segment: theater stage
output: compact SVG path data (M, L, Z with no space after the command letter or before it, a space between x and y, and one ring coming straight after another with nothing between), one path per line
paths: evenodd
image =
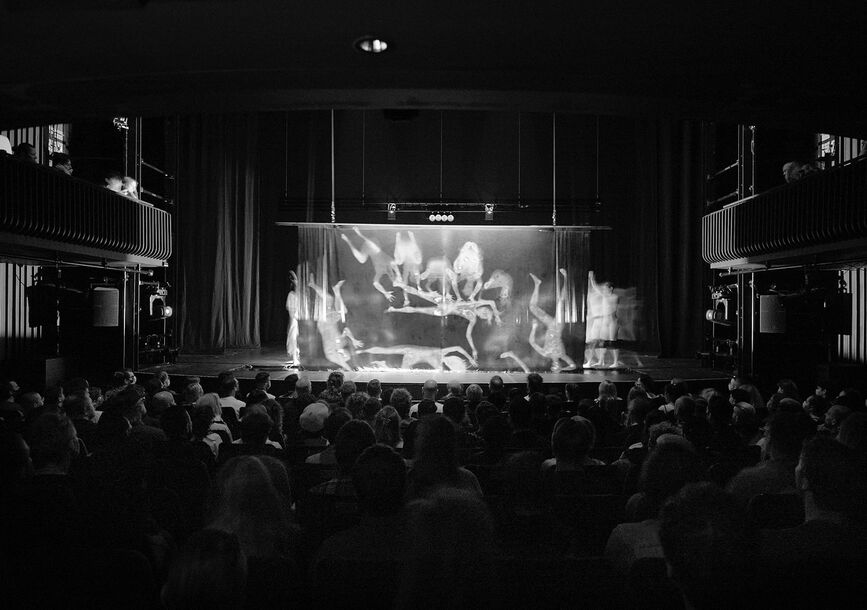
M181 353L176 363L142 367L135 372L140 376L147 376L165 370L175 379L172 386L179 390L183 378L193 376L201 377L206 390L221 372L231 370L243 385L245 380L252 380L259 371L270 372L272 382L279 382L298 370L284 368L286 351L281 347L266 348L229 350L219 355ZM541 371L545 383L549 385L564 385L568 383L597 385L604 378L624 386L632 384L640 373L648 374L658 382L664 383L673 378L680 378L687 381L691 390L696 391L704 387L725 385L729 378L729 373L701 367L699 360L662 358L651 355L636 355L628 370L585 370L555 373ZM527 375L519 370L468 370L463 372L437 371L430 369L402 370L369 368L355 371L344 371L345 379L363 383L375 378L387 385L404 385L413 390L427 379L435 378L442 386L451 380L485 385L493 375L500 375L506 385L524 385ZM330 370L303 370L316 387L324 385Z

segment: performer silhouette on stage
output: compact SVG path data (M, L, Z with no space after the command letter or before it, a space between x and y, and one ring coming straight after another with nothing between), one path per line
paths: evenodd
M613 346L617 338L619 326L617 315L619 300L611 282L606 282L601 285L596 283L594 271L590 270L589 275L589 288L587 300L587 331L585 335L585 342L587 346L587 356L585 360L584 368L604 367L607 352L609 347L613 357L613 362L606 368L620 368L624 366L619 357L619 349Z
M298 346L299 326L298 322L299 310L299 299L296 291L298 286L298 279L296 273L290 269L289 275L290 277L290 284L285 306L289 317L287 332L286 348L288 359L288 365L295 366L300 366L300 355Z
M440 371L444 365L452 371L463 372L467 370L466 360L473 366L478 366L477 361L460 346L455 346L443 348L412 345L397 345L388 347L375 347L359 350L359 353L368 353L382 355L403 355L401 369L412 369L416 364L425 363ZM458 353L466 359L453 355Z
M363 264L370 260L374 269L374 275L372 284L376 290L385 296L388 301L392 302L394 298L393 291L386 290L379 281L382 277L386 277L394 284L398 277L398 268L394 259L385 252L376 242L362 234L358 227L354 227L354 231L363 240L361 246L357 249L346 234L341 234L341 238L349 245L353 255L359 263Z
M538 306L539 290L541 281L535 274L529 273L534 283L534 288L529 305L530 312L538 319L532 322L529 343L534 350L544 357L552 360L551 370L555 372L573 370L577 368L576 364L566 352L562 337L563 324L548 314ZM546 327L543 343L540 347L535 338L539 321ZM564 287L557 296L558 300L565 300L565 282ZM565 269L559 269L561 276L567 278ZM561 366L560 361L564 362L567 366Z
M355 338L348 326L344 326L343 331L339 330L338 321L345 325L346 315L346 308L342 298L340 290L345 280L338 281L332 288L334 296L327 293L323 286L321 287L315 283L315 279L311 273L310 286L322 301L322 309L317 317L317 328L320 333L324 352L326 359L346 370L351 370L349 356L344 349L348 339L351 347L358 348L363 347L363 343Z
M459 297L459 293L457 283L457 275L452 268L451 263L447 257L435 257L429 259L424 272L420 273L420 281L424 283L425 291L433 293L433 286L438 282L440 286L440 293L447 299L453 298L449 291L449 287L454 291L455 298Z

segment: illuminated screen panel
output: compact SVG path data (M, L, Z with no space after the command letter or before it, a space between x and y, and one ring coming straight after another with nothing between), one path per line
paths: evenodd
M584 350L587 233L534 228L366 225L338 226L300 226L297 299L300 328L298 344L302 365L311 369L401 369L566 371L581 367Z

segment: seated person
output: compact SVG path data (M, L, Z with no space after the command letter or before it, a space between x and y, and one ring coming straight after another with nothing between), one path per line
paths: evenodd
M578 416L571 418L562 418L555 424L551 439L553 458L545 460L542 464L542 470L553 469L557 471L572 471L581 469L585 466L605 466L602 461L589 457L589 453L595 444L596 433L593 425L588 419Z
M305 461L310 464L335 465L337 464L335 439L342 426L353 419L351 414L347 408L337 408L332 413L327 416L324 423L323 434L328 443L324 450L318 453L308 456Z
M51 155L52 169L69 176L73 175L73 170L70 156L67 154L58 152Z
M113 172L108 174L105 178L105 188L109 190L118 194L122 194L123 184L123 177L117 173Z

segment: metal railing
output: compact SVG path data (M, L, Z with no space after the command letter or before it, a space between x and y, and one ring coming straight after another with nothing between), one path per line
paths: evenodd
M867 157L861 157L846 165L808 175L803 179L739 201L704 216L702 223L702 254L706 263L718 266L759 257L765 259L773 255L795 255L811 247L824 246L832 250L835 245L867 237Z
M153 206L130 199L93 184L36 164L24 163L0 154L0 232L52 242L52 249L60 253L67 251L68 247L89 248L105 253L106 257L120 260L133 257L160 264L167 261L172 251L172 230L170 214Z

